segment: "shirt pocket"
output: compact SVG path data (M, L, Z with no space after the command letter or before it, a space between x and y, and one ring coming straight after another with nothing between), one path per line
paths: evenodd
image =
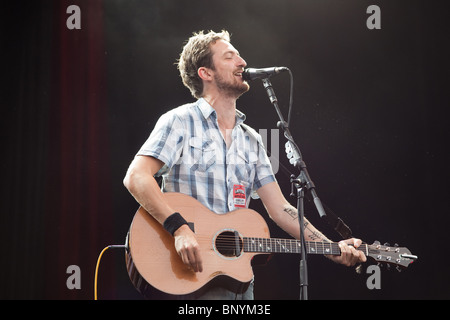
M255 176L258 157L256 153L252 151L245 153L238 150L237 156L238 154L238 161L236 165L236 171L235 169L236 178L241 181L246 182L248 186L252 186Z
M205 172L213 169L216 162L216 153L214 147L214 141L211 139L204 140L204 139L197 137L191 137L189 141L189 153L190 163L189 163L191 171L201 172Z

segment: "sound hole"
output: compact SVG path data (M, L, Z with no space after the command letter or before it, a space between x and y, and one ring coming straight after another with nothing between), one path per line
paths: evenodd
M233 257L240 256L242 249L243 242L238 233L231 231L224 231L217 236L215 242L215 246L217 251L221 254L226 257Z

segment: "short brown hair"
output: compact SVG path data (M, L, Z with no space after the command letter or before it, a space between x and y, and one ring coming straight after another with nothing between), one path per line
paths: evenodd
M230 41L230 35L227 30L223 30L219 33L210 30L206 35L203 31L195 32L188 40L184 46L177 64L184 85L190 90L192 95L197 99L201 97L203 92L203 83L197 72L200 67L206 67L214 70L210 45L215 43L218 40Z

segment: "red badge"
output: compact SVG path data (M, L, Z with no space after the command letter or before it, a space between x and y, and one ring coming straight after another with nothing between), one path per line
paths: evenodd
M243 185L234 185L233 190L233 198L234 206L236 207L240 207L245 208L246 206L246 198L245 189Z

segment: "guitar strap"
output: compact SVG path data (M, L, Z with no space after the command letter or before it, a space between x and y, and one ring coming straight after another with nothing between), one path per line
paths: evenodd
M322 202L326 215L322 216L330 226L344 239L348 239L352 237L352 232L349 226L328 207ZM256 131L249 126L241 122L242 129L252 137L259 143L261 142L258 140ZM291 174L287 168L280 162L279 164L281 169L290 178ZM311 202L310 194L306 194L307 199ZM261 146L266 150L267 153L270 157L270 152L266 149L264 145Z
M349 226L338 216L328 207L322 202L322 204L326 214L323 218L342 238L343 239L347 239L352 238L352 232ZM306 195L306 196L311 203L311 198L309 194Z

